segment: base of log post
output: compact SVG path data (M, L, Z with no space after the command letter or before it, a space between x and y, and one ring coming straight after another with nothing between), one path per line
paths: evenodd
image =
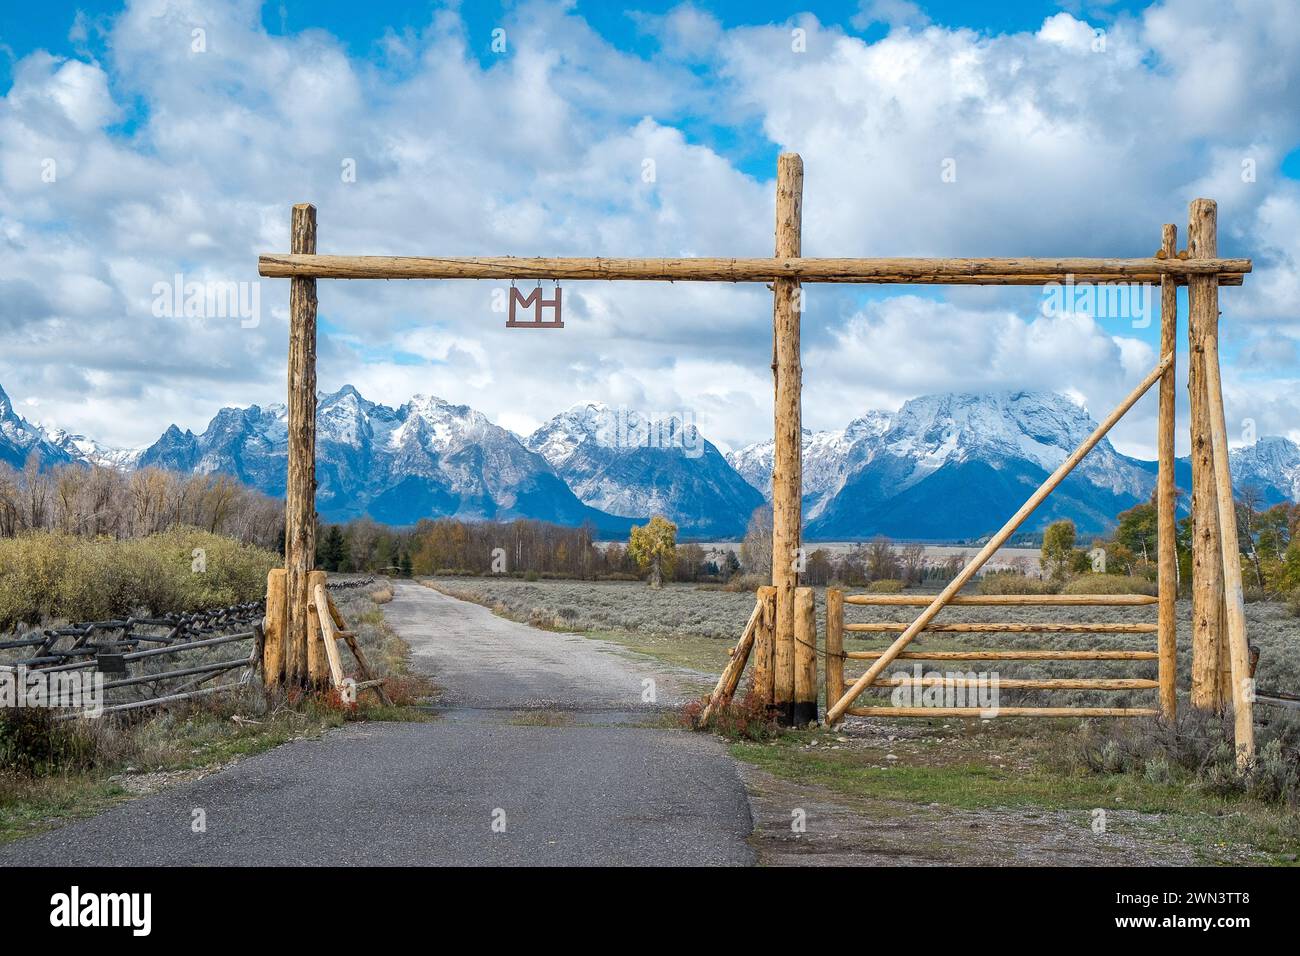
M284 680L286 652L285 643L288 626L287 573L284 568L274 568L268 574L265 614L263 622L263 647L262 664L264 688L268 690L278 688Z
M795 592L795 692L791 712L794 727L804 727L818 722L817 651L817 635L814 588L800 587Z

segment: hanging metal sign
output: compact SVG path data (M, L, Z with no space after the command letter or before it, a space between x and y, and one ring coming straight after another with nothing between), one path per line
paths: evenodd
M553 299L547 300L542 297L542 288L540 283L525 297L512 283L510 291L508 318L506 324L507 328L542 328L559 329L564 327L562 319L562 288L556 284ZM534 315L532 320L518 320L516 311L517 305L525 309L532 307ZM553 321L543 321L543 308L553 309Z

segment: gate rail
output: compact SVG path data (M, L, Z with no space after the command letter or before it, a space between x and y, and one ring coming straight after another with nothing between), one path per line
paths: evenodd
M913 625L891 622L845 622L844 605L879 607L932 606L934 598L893 595L847 594L835 588L827 591L825 662L827 702L846 699L845 661L873 661L872 670L854 679L853 698L869 687L958 686L958 679L945 676L882 676L881 660L942 661L1158 661L1158 678L1070 678L998 679L998 689L1119 691L1156 690L1173 695L1177 658L1154 651L1119 649L1066 650L1056 649L968 650L903 650L891 655L888 650L844 651L844 633L890 633L910 630ZM1118 623L1098 622L1054 623L937 622L929 620L918 630L933 633L1068 633L1155 634L1158 629L1156 623ZM946 603L959 606L1134 607L1158 605L1159 598L1145 595L974 595L954 597ZM1160 714L1158 707L1084 707L1018 706L996 708L997 716L1076 717L1148 717ZM887 717L988 716L988 710L978 707L950 707L848 706L842 710L846 715Z

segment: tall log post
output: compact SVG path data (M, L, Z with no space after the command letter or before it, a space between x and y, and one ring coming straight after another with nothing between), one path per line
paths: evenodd
M1246 770L1254 761L1253 705L1255 697L1253 673L1246 631L1240 548L1236 520L1236 506L1232 483L1225 411L1223 402L1218 337L1218 306L1208 321L1204 337L1205 387L1211 436L1215 493L1221 552L1224 607L1226 627L1220 634L1220 646L1228 652L1230 700L1233 709L1236 756L1239 769Z
M774 707L777 721L788 725L794 720L795 667L795 591L798 581L801 529L801 437L800 283L794 280L776 279L773 283L774 319L774 375L775 379L774 428L772 585L776 588ZM800 257L801 251L803 164L798 154L789 153L779 156L777 180L775 250L776 257Z
M845 660L843 656L844 614L844 591L830 587L826 592L826 629L824 666L827 709L842 698L845 691L844 674Z
M800 727L815 724L818 718L817 657L817 637L815 591L810 587L797 587L795 594L795 690L792 717L793 726Z
M753 652L753 669L752 673L753 691L765 705L770 715L774 706L774 679L775 675L774 662L775 602L776 588L769 586L764 586L757 589L757 599L762 609L756 628Z
M1158 435L1157 543L1158 553L1158 664L1160 705L1163 718L1173 721L1177 706L1176 687L1177 649L1176 639L1177 559L1176 532L1175 443L1176 364L1172 361L1159 383ZM1177 344L1177 286L1173 277L1163 277L1161 281L1161 354L1175 355ZM1161 250L1165 257L1175 257L1177 252L1176 225L1166 223L1162 228Z
M1218 283L1216 277L1189 277L1189 389L1191 405L1192 499L1192 671L1191 704L1198 709L1224 711L1229 698L1228 661L1225 638L1227 625L1223 586L1223 563L1216 499L1210 411L1206 370L1206 340L1218 324ZM1192 202L1189 215L1188 252L1190 257L1217 256L1217 205L1213 200L1197 199Z
M286 499L285 565L288 618L285 645L285 678L290 686L304 687L308 682L309 574L314 567L316 528L315 524L316 350L317 300L315 279L292 278L290 290L290 336L288 358L288 396L287 401L288 461ZM314 254L316 250L316 209L308 203L293 206L291 225L291 251L296 254Z

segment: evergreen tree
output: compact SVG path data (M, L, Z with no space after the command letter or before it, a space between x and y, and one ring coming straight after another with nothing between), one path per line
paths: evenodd
M331 525L325 535L323 543L318 549L320 553L320 565L324 570L337 572L345 570L346 550L346 544L340 528L336 525Z

